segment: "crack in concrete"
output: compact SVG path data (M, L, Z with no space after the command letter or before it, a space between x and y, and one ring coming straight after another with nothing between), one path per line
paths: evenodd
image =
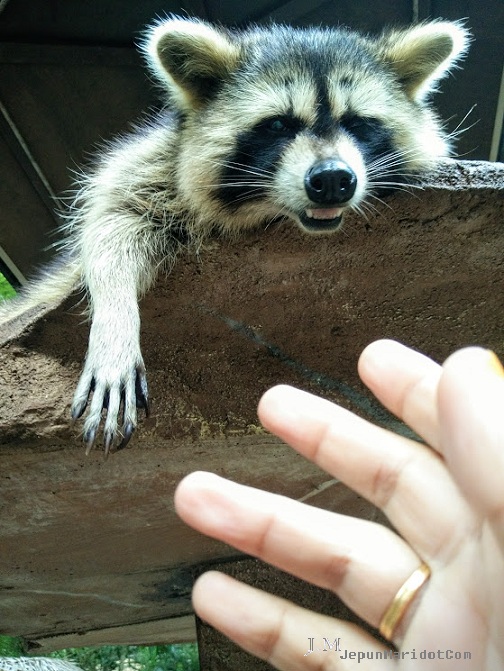
M296 499L300 502L304 502L316 496L322 492L335 485L339 483L340 481L336 479L332 479L322 483L312 490L298 499Z
M227 316L219 314L216 310L200 304L201 310L225 323L229 328L267 350L269 354L299 374L305 379L324 389L338 393L375 422L401 435L419 442L423 442L410 428L396 418L377 402L365 396L345 382L314 370L299 361L292 358L277 346L268 342L251 326Z

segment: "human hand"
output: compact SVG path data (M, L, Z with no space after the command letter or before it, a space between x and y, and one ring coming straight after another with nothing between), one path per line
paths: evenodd
M181 482L174 497L179 515L191 526L310 582L335 592L355 613L377 629L404 582L425 562L430 568L431 576L412 600L402 620L393 624L391 637L399 652L396 658L377 662L376 654L387 648L355 625L314 613L215 572L200 576L192 592L196 613L251 653L282 670L333 669L393 669L497 671L504 668L504 398L504 371L493 353L474 347L454 353L443 366L393 341L378 341L366 348L359 361L360 377L385 406L407 423L429 445L424 445L382 429L327 401L290 387L278 386L265 393L258 408L262 424L309 459L382 509L399 534L369 521L343 516L229 481L207 473L192 473ZM320 655L303 656L307 632L338 631L342 652L320 659ZM420 650L434 651L435 658L419 659Z

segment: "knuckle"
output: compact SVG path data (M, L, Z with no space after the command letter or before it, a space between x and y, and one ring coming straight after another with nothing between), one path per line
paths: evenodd
M278 650L281 645L283 636L282 635L285 626L285 622L287 615L285 605L279 612L274 626L269 629L265 632L262 646L263 650L263 656L266 661L274 666L274 662L278 655Z
M330 590L336 593L340 590L343 583L348 574L352 560L347 556L332 554L327 560L323 568L323 580L325 577L324 584L328 585Z
M388 504L398 487L404 465L399 463L391 464L381 462L372 475L371 487L372 499L379 508L384 509Z

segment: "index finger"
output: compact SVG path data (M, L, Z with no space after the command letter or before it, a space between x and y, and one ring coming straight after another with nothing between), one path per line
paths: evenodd
M263 425L313 462L381 509L399 532L426 561L438 556L448 540L466 532L463 521L467 518L467 507L441 457L427 446L374 425L343 408L323 399L290 387L280 386L271 389L264 394L259 405L259 416Z

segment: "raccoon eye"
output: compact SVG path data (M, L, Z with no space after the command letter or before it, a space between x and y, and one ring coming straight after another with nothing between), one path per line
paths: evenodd
M359 140L367 140L375 134L377 129L381 127L381 123L376 119L369 117L362 117L355 115L347 114L340 119L340 123L343 128L354 136Z
M286 132L285 131L289 129L284 120L280 118L270 120L268 126L268 130L269 130L276 133Z
M283 135L296 133L299 129L300 124L298 120L287 116L280 116L271 118L265 121L263 125L264 128L271 133L279 135Z
M341 118L341 125L346 129L350 131L360 129L364 127L369 123L369 119L363 117L346 115Z

